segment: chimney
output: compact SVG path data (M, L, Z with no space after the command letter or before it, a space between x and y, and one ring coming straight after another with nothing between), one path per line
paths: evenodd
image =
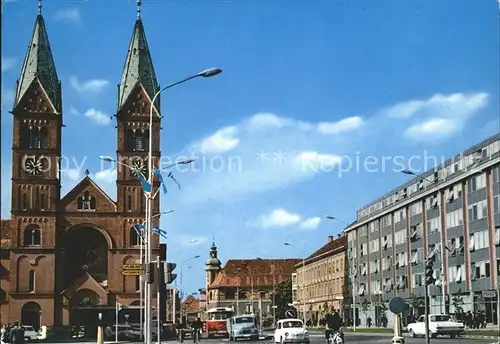
M328 235L328 243L332 242L334 238L331 234L329 237Z

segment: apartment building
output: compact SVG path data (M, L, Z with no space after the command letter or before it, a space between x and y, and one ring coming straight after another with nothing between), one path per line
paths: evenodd
M327 243L295 266L296 271L292 276L292 297L293 303L299 312L299 316L306 319L312 323L316 323L324 318L325 312L333 309L338 310L340 314L346 313L350 303L348 299L346 274L347 254L347 235L342 235L335 239L332 235L328 237Z
M360 209L355 223L346 228L348 240L349 269L352 273L352 282L349 289L356 299L353 305L363 325L369 315L374 321L383 313L392 297L398 296L413 300L424 295L424 266L426 257L433 255L437 258L434 264L436 283L429 287L431 297L430 304L432 312L455 312L456 308L466 310L484 310L490 320L495 313L496 299L494 290L500 286L500 213L499 209L500 185L500 133L454 157L432 170L417 176L384 196ZM392 315L387 311L390 323Z

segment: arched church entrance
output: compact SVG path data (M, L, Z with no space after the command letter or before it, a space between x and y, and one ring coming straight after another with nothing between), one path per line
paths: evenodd
M82 336L87 337L95 337L97 333L98 317L99 312L97 308L102 303L96 292L86 289L82 289L75 293L70 300L70 323L73 336L80 337Z
M97 229L90 226L80 226L71 229L66 233L65 240L65 278L66 286L69 287L74 284L77 280L87 272L99 283L105 282L108 277L108 251L110 244L109 236Z
M35 302L28 302L22 306L21 313L21 323L24 325L29 325L33 326L37 331L40 327L41 308L39 304Z

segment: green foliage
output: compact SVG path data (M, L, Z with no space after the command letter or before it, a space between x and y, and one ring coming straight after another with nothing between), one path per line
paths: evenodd
M284 312L289 308L288 304L292 303L292 282L291 278L290 278L283 281L276 285L275 290L275 295L276 315L280 318L284 318Z
M463 298L460 296L454 296L452 299L452 303L455 309L455 311L462 311L463 309L462 307L464 304Z
M408 302L410 304L413 309L413 310L417 310L425 306L425 302L424 298L420 295L413 292L409 295Z
M366 313L368 311L370 304L370 302L366 299L365 298L361 304L361 308L364 313Z

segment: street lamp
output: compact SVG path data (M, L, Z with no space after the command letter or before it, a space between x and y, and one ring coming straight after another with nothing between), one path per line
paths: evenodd
M300 288L303 295L303 317L304 325L306 322L306 305L307 307L306 300L305 280L305 258L302 258L302 270L303 268L302 277L302 287ZM287 246L294 248L297 250L299 250L299 248L287 242L285 242L284 245Z
M153 97L150 104L149 125L149 138L148 161L148 176L144 176L147 180L149 185L153 186L154 173L153 168L153 114L153 110L155 107L155 102L161 92L195 78L201 77L205 78L214 76L219 74L223 71L219 68L210 68L166 86L158 90ZM153 217L152 210L152 202L157 193L153 194L152 189L148 192L144 191L146 198L146 205L145 209L146 217L145 235L148 239L145 243L146 247L145 263L149 265L152 261L152 247L149 240L152 233L152 221ZM145 342L150 344L152 335L151 331L152 313L152 292L150 284L146 284L146 304L145 302L146 309L145 313L146 333ZM185 164L192 162L192 158L183 162L179 162L168 167L172 167L179 164ZM113 159L107 158L101 158L105 161L113 162ZM115 161L119 164L124 165L130 168L131 167L119 161Z
M400 171L400 172L406 175L414 176L418 176L414 171L407 169L403 170ZM425 180L429 182L430 183L434 183L434 180L429 179L426 177L422 177L422 180Z
M181 298L182 300L183 292L183 273L184 265L185 263L190 261L196 259L200 258L200 255L196 255L196 256L191 257L181 262L180 277L180 284L181 294ZM191 266L188 266L187 269L191 268Z
M201 77L205 78L214 76L219 74L223 71L218 68L210 68L176 82L175 82L160 89L156 92L151 101L149 119L149 135L148 166L148 182L152 187L154 178L153 167L153 110L155 107L155 101L162 92L168 89L195 78ZM150 343L152 334L151 331L152 309L152 292L151 287L148 283L146 286L146 318L147 332L146 343ZM147 221L146 232L149 237L151 235L152 217L151 213L153 202L152 192L145 193L147 201L146 204L146 217ZM146 244L146 264L149 264L152 260L152 248L150 244Z
M351 225L347 222L334 216L326 216L325 218L330 220L334 220L344 224L347 226Z

